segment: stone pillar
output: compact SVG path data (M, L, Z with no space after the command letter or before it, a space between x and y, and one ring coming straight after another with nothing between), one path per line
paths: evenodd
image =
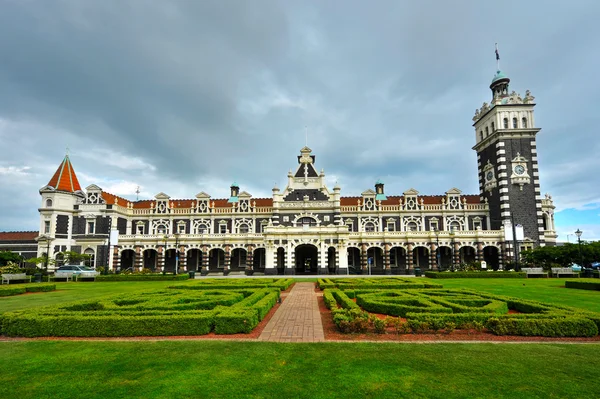
M317 253L317 273L325 275L328 274L328 249L329 247L323 243L321 243Z
M456 242L454 244L454 260L453 258L454 265L455 270L459 264L460 266L460 243Z
M161 273L164 269L165 261L165 246L163 245L159 245L158 248L157 252L158 260L158 264L157 271Z
M413 265L413 257L414 259L413 250L413 244L408 242L407 247L407 252L406 257L407 257L406 261L407 269L407 274L409 274L414 270Z
M477 243L476 258L475 256L476 261L480 262L484 260L483 249L483 243L479 242Z
M336 253L336 258L337 274L344 275L348 274L348 253L347 248L345 244L339 244Z
M120 257L118 251L118 246L114 246L112 256L112 260L113 270L120 270Z
M184 245L180 245L178 248L179 254L179 268L178 273L185 273L187 269L187 258L186 254L185 247Z
M367 251L367 246L365 243L361 243L361 260L360 258L361 266L361 270L363 274L367 274L368 272L368 266L367 255L368 249Z
M224 266L223 271L224 269L224 274L228 274L230 268L231 258L231 246L228 244L226 244L224 250L225 251L224 258Z
M247 247L246 268L249 269L253 270L253 252L254 248L252 244L249 244Z
M277 248L272 245L267 245L265 249L265 275L276 275L277 273L276 264L275 262L277 254L276 253L276 249ZM287 268L286 270L286 275L287 273Z
M436 269L438 268L437 255L437 247L435 243L430 243L429 255L430 263L431 267L430 268L431 270Z
M202 245L202 258L201 273L205 275L206 274L208 273L209 267L209 257L210 253L209 249L207 245Z
M384 252L383 256L384 256L383 262L384 270L384 274L389 275L391 275L390 256L390 249L391 247L389 243L385 243L384 246Z
M140 271L143 267L143 252L141 246L136 246L135 251L135 257L134 266L135 270Z

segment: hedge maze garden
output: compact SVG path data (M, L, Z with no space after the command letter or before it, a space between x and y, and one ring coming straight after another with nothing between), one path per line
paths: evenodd
M600 324L600 314L560 305L556 305L462 289L444 289L438 285L425 282L426 287L418 287L421 282L413 283L396 278L367 280L357 279L337 280L319 279L319 288L324 289L323 296L326 307L331 310L334 322L341 332L370 332L383 333L392 330L398 333L434 333L443 332L450 333L457 329L474 329L478 331L486 331L498 335L560 337L590 337L598 335Z
M279 299L281 289L287 289L293 280L263 281L259 283L233 284L209 280L183 286L172 286L165 289L154 290L72 303L10 312L0 315L1 334L7 336L34 337L48 336L61 337L116 337L139 336L178 336L203 335L213 332L217 334L250 333L266 315Z

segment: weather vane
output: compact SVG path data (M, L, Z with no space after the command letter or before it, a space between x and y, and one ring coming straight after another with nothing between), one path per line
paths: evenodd
M136 188L136 201L139 201L140 188L139 185Z

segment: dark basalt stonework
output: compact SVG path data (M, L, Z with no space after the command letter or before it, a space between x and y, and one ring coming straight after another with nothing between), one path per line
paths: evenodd
M68 234L69 230L69 216L65 215L57 215L56 228L56 233L59 234Z
M330 198L318 189L299 189L291 191L288 195L283 198L284 201L304 201L304 195L308 195L310 201L326 201Z
M123 234L122 235L126 234L127 224L127 220L124 218L118 218L117 221L117 228L119 232L119 234Z

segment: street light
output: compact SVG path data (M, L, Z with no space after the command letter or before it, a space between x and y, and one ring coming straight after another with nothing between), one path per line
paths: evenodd
M455 230L454 226L451 226L450 232L452 251L451 250L452 256L451 269L453 273L455 271L454 267L455 259Z
M434 228L434 233L436 237L436 262L438 270L438 272L441 272L440 257L439 238L439 231L436 226L436 228Z
M180 233L176 232L174 233L175 239L176 254L175 261L175 268L174 273L176 276L178 272L179 260L179 239Z
M581 249L581 239L580 239L583 232L579 229L576 230L575 234L577 237L578 243L579 257L581 269L582 273L584 270L583 259Z

